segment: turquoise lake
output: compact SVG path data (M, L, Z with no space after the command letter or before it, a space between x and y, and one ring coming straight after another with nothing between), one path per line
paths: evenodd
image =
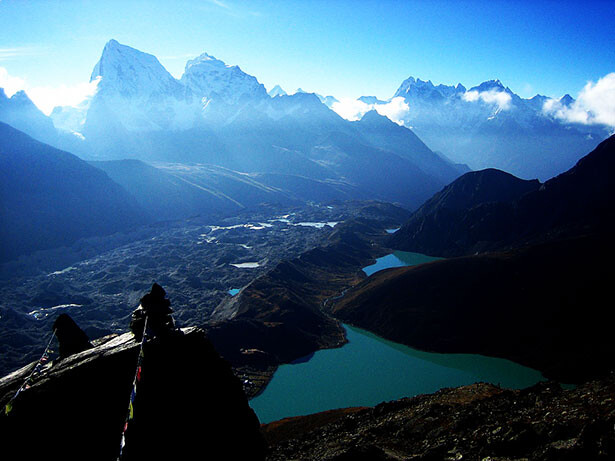
M304 415L331 409L355 406L374 406L380 402L434 392L444 387L459 386L481 381L489 382L510 388L525 388L543 379L539 372L506 360L468 354L441 354L422 352L381 338L364 330L345 325L349 343L340 348L317 351L308 361L280 366L273 378L263 393L250 401L250 405L256 412L262 424L291 416Z
M484 381L510 388L519 389L530 386L543 379L539 372L507 360L472 354L438 354L420 351L379 337L367 331L345 325L348 342L344 347L319 351L292 364L280 366L263 393L249 402L263 424L290 416L298 416L338 408L376 405L380 402L434 392L445 387L459 386ZM397 251L376 260L375 264L362 268L367 275L391 267L411 266L441 259L417 253Z
M387 268L409 266L421 264L441 259L443 258L429 256L418 253L399 251L395 251L395 252L377 259L375 264L364 267L363 270L368 276L376 272Z
M331 409L355 406L372 406L384 401L434 392L444 387L452 387L484 381L510 388L522 388L530 386L543 379L540 372L506 360L471 354L442 354L423 352L384 339L364 330L344 325L349 343L340 348L317 351L313 355L279 367L271 381L263 393L250 401L261 422L265 423L291 416L304 415ZM363 269L369 275L386 268L415 265L440 259L416 253L396 252L378 259L376 263Z

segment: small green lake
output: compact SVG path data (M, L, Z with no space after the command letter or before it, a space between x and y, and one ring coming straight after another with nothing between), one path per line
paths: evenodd
M384 339L364 330L344 325L349 343L340 348L317 351L312 355L280 367L263 393L250 401L261 422L265 423L291 416L304 415L331 409L355 406L372 406L384 401L434 392L444 387L452 387L484 381L510 388L522 388L530 386L543 379L541 373L507 360L469 354L442 354L423 352ZM375 264L362 268L368 276L386 268L416 265L441 259L416 253L398 251L377 259Z
M263 393L250 401L261 422L265 423L291 416L303 415L331 409L355 406L372 406L384 401L434 392L444 387L459 386L481 381L489 382L510 388L525 388L543 379L541 373L506 360L468 354L441 354L422 352L381 338L367 331L345 325L349 343L340 348L317 351L309 360L280 366L272 380Z

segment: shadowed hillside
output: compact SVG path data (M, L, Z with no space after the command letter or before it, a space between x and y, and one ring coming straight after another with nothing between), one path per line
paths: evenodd
M615 169L615 136L612 136L583 158L570 170L540 185L536 182L520 180L497 170L469 173L459 178L424 204L392 238L390 244L395 248L440 256L455 256L483 251L516 247L520 245L585 234L598 231L607 232L613 229L615 222L615 187L612 180Z
M29 252L71 244L81 237L110 234L149 222L151 220L127 192L104 173L71 154L39 142L5 124L0 123L0 208L2 225L0 229L0 240L1 244L0 261L6 261Z

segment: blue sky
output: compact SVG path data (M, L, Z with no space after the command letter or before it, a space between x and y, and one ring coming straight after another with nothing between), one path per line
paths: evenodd
M357 0L353 1L260 1L214 0L164 2L160 1L42 1L0 0L0 76L23 82L24 87L56 88L62 86L71 88L87 81L105 43L111 38L156 56L173 75L179 78L188 59L206 52L255 76L269 89L278 82L288 92L300 87L305 90L346 98L367 95L389 98L408 75L438 83L453 84L460 82L469 87L496 77L524 98L539 93L552 96L578 93L588 81L595 81L615 70L615 2L497 1L482 2Z

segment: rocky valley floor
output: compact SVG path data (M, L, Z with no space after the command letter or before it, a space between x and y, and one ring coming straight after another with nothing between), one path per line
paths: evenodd
M382 219L382 226L396 223L389 214L365 202L335 202L327 206L311 205L293 208L270 205L234 216L206 222L198 217L182 222L171 222L136 230L130 235L117 235L78 242L73 247L38 253L0 267L0 375L34 360L43 348L55 317L62 312L69 313L91 338L127 331L130 315L153 282L157 282L165 288L172 302L177 326L201 325L207 322L215 307L230 296L229 289L240 289L276 266L280 261L294 258L309 250L322 245L340 222L361 217ZM404 210L392 207L398 215L397 223L401 222L406 215ZM253 375L258 382L259 369Z

